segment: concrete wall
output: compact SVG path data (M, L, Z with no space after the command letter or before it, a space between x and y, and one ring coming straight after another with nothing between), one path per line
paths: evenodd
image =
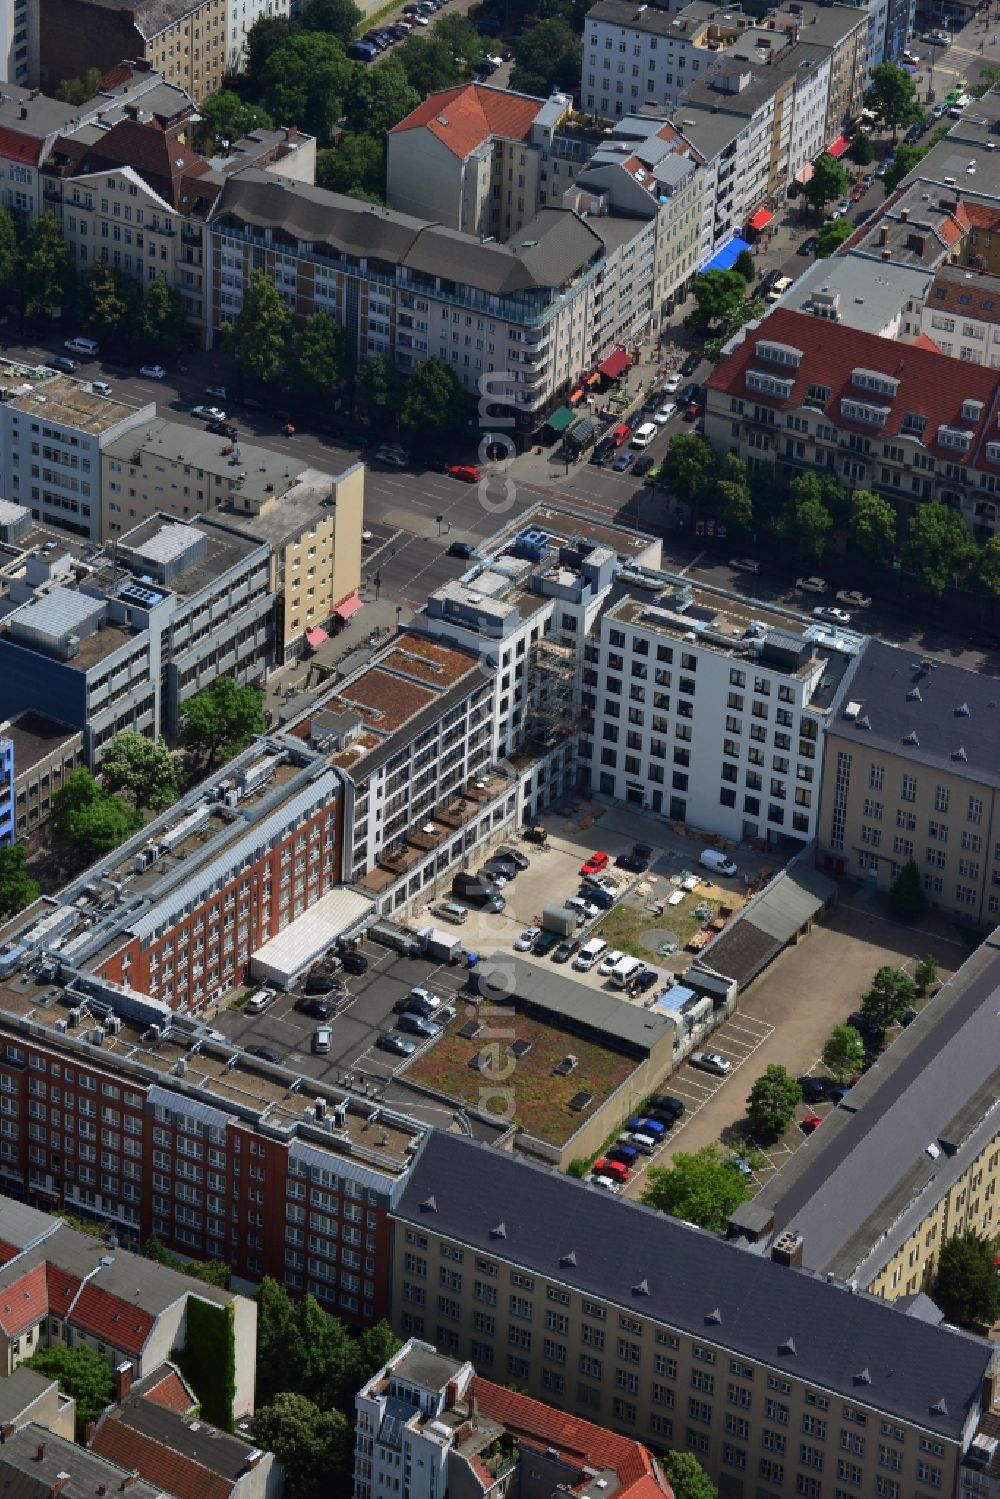
M331 600L334 606L357 592L361 581L361 535L364 524L364 491L365 473L364 466L358 462L339 479L335 487L335 494L333 576L331 592Z
M255 1301L238 1295L234 1300L234 1317L236 1380L233 1414L235 1419L254 1411L257 1331L257 1305ZM260 1499L260 1495L255 1491L250 1499Z
M465 227L462 222L462 161L425 128L414 129L389 133L387 151L387 203L393 209L457 229Z

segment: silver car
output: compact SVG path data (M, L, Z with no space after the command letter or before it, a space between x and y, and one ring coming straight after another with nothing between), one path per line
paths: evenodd
M719 1053L698 1051L691 1055L690 1060L692 1066L719 1076L726 1076L732 1071L732 1063Z

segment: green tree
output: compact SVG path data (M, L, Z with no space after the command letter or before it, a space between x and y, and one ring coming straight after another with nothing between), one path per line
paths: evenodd
M172 1253L158 1236L154 1234L141 1246L140 1254L144 1257L150 1259L207 1284L214 1285L224 1289L229 1285L230 1268L227 1262L222 1260L193 1261L184 1259Z
M735 454L726 454L721 460L713 488L715 521L726 525L731 530L747 534L753 527L753 514L749 481L744 463Z
M188 343L188 318L183 296L177 288L170 286L163 274L158 274L146 288L139 321L141 332L140 342L144 352L162 355L175 354Z
M865 1018L883 1030L899 1021L907 1009L912 1006L917 996L915 983L904 971L891 965L883 965L876 971L869 988L862 997L861 1012Z
M923 119L924 113L917 99L916 87L912 78L906 70L892 63L881 63L872 70L872 85L865 102L882 123L892 129L895 143L899 126L917 123Z
M305 30L321 32L339 38L346 45L350 43L364 18L364 13L354 0L306 0L301 13L301 24Z
M824 1064L841 1083L848 1077L860 1072L864 1062L864 1040L856 1028L849 1025L843 1024L835 1026L823 1049L822 1058Z
M251 272L249 289L244 297L243 304L228 334L227 343L239 367L241 374L248 375L266 385L277 385L285 374L287 344L291 315L273 281L260 269Z
M268 1404L280 1390L294 1387L295 1376L288 1358L296 1321L296 1307L285 1289L270 1277L264 1276L256 1295L257 1313L257 1399Z
M6 920L32 903L39 896L40 886L27 874L27 852L21 844L10 844L0 848L0 921Z
M88 102L96 97L99 90L101 73L97 67L91 67L82 77L64 80L56 89L55 96L60 102L78 106Z
M816 160L811 180L803 187L802 194L809 206L820 213L829 201L844 197L850 187L848 174L842 163L825 152Z
M753 255L749 249L745 249L740 252L731 269L741 276L748 285L756 279L757 271Z
M406 381L387 356L379 355L362 360L359 366L356 386L358 397L363 407L384 417L392 416L398 421L406 388Z
M685 324L699 330L706 330L714 324L731 325L746 299L746 281L736 270L710 270L694 277L691 284L691 292L697 305L685 319Z
M789 1074L785 1067L778 1064L769 1064L764 1073L756 1080L746 1101L747 1115L757 1130L766 1135L777 1135L784 1129L794 1116L796 1106L802 1100L802 1090L796 1079Z
M195 132L198 149L210 155L241 139L252 131L260 128L269 129L274 125L271 117L262 106L245 100L232 89L224 89L205 100L197 110L202 119Z
M298 32L293 34L268 57L261 74L261 94L265 106L272 117L288 124L294 124L315 137L321 146L329 142L337 122L343 113L344 98L353 77L355 65L349 62L342 43L335 38L318 32Z
M290 376L300 395L312 404L328 400L330 391L344 380L349 366L346 331L324 309L308 316L293 339L293 354Z
M472 398L459 383L452 369L436 356L431 356L414 367L407 380L400 415L400 423L416 438L423 436L436 436L462 429L468 425L473 411Z
M717 1499L718 1489L710 1479L692 1452L669 1452L660 1461L660 1465L670 1485L675 1499Z
M87 1423L97 1421L114 1396L114 1381L108 1362L102 1354L86 1346L49 1347L22 1361L24 1365L49 1378L57 1381L61 1392L76 1401L75 1413L77 1440L82 1441Z
M83 315L87 326L103 343L122 345L136 339L142 294L141 287L135 279L101 259L96 259L90 266L82 279L81 292Z
M65 779L63 786L52 798L52 825L55 839L66 848L89 860L115 849L142 825L142 817L118 797L105 792L86 769L80 768L70 773Z
M721 1157L716 1146L707 1146L694 1153L677 1153L670 1167L650 1167L642 1200L646 1205L719 1233L723 1233L734 1210L751 1195L743 1175L732 1170Z
M712 484L717 468L716 455L706 438L691 433L680 433L673 438L660 466L659 483L681 503L696 510L703 500L710 497Z
M864 167L870 165L875 159L875 152L873 143L870 135L864 131L859 130L852 143L850 154L855 164Z
M883 187L886 196L892 194L900 184L916 167L926 153L926 148L919 148L903 142L897 147L894 159L882 179Z
M930 987L936 982L939 970L939 962L933 954L927 954L919 960L915 970L914 981L919 995L925 995Z
M918 918L924 911L926 904L926 897L918 868L914 860L910 859L901 868L889 891L889 901L892 914L899 920L912 920Z
M1000 597L1000 535L992 535L980 549L974 565L973 576L977 589L984 594L993 602Z
M582 40L562 17L553 17L530 26L514 41L515 63L510 80L510 89L545 98L555 90L570 92L579 87L583 51Z
M959 581L975 559L975 545L966 521L958 511L938 502L920 504L908 524L909 536L902 550L903 566L915 574L924 588L939 597L948 585Z
M815 253L817 259L828 258L834 254L839 247L854 232L855 227L847 217L827 220L820 228L817 235L817 245Z
M409 83L422 98L465 80L467 75L459 66L450 47L433 34L429 36L415 35L411 36L395 50L395 57L402 65Z
M9 209L0 207L0 290L6 291L15 287L17 282L19 258L19 247L17 227L13 215Z
M1000 1275L996 1263L997 1245L972 1229L948 1238L941 1247L933 1298L948 1320L969 1326L990 1328L1000 1317Z
M891 504L880 495L864 490L856 490L853 496L853 512L851 528L851 543L865 565L873 568L887 562L894 550L896 531L896 514Z
M162 742L153 742L138 732L124 731L115 736L102 756L101 773L104 789L113 792L127 791L139 811L149 808L160 810L169 806L177 799L181 785L181 765Z
M398 57L394 56L377 66L359 69L347 89L344 106L345 130L381 137L420 104L420 94L409 84L404 67ZM465 20L460 17L452 16L447 20Z
M266 726L263 708L263 692L255 686L237 684L232 678L224 676L216 679L207 687L190 697L183 705L181 739L186 749L200 759L202 771L210 770L220 754L229 759L256 736L263 733Z
M819 562L826 548L833 525L833 519L817 475L809 473L798 476L791 484L786 503L775 524L776 531L803 561L814 564Z
M264 71L271 56L299 31L298 23L286 16L261 16L251 27L247 34L247 51L246 72L251 88L255 93L259 92Z
M336 148L319 153L317 158L316 183L323 188L367 201L383 202L385 194L385 154L383 142L371 134L345 134Z
M458 66L465 76L480 67L487 53L488 48L484 37L467 17L457 13L443 15L436 23L434 29L435 39L442 41L449 47Z
M254 1440L262 1447L273 1452L284 1471L284 1492L287 1499L324 1499L331 1493L350 1492L353 1466L353 1432L347 1417L339 1410L324 1410L301 1395L286 1391L277 1394L272 1404L258 1410L253 1419Z
M22 243L18 271L25 313L29 317L52 317L66 303L73 283L72 266L59 222L49 209L32 221Z

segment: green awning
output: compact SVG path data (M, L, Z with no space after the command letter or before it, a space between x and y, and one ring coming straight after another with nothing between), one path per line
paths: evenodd
M554 432L559 433L565 430L576 417L579 414L567 406L562 406L554 412L547 421L545 425Z

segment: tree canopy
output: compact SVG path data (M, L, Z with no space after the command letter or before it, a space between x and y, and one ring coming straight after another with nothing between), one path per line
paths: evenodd
M835 219L830 219L824 222L817 233L816 259L827 258L833 255L842 243L851 236L854 231L855 227L846 216Z
M86 769L80 768L67 775L62 788L52 797L52 824L54 837L66 850L88 860L113 850L142 826L142 815L131 808L120 798L105 791Z
M197 128L196 138L199 149L210 155L239 140L255 129L261 128L270 129L274 125L271 117L261 105L247 101L231 89L223 89L205 100L197 109L202 121Z
M398 420L406 387L406 380L386 355L376 355L361 361L358 369L357 392L362 405L370 411L379 413L382 417L393 416Z
M864 1062L864 1041L859 1031L853 1026L844 1024L835 1026L824 1047L822 1058L824 1064L841 1083L846 1078L860 1072Z
M97 67L90 67L82 76L63 80L55 91L55 96L59 101L72 105L81 105L95 98L99 92L101 72Z
M742 1174L731 1169L721 1157L716 1146L707 1146L693 1154L677 1153L669 1167L650 1167L642 1200L646 1205L719 1233L724 1232L732 1214L738 1206L749 1198L750 1190Z
M287 1499L326 1499L330 1493L347 1493L351 1490L353 1473L353 1429L345 1414L338 1410L324 1410L304 1396L288 1391L277 1393L272 1404L257 1410L253 1420L254 1439L262 1447L273 1452L284 1471L284 1493Z
M224 676L215 679L211 684L186 700L182 710L181 740L184 746L200 760L203 772L209 770L221 756L229 759L266 728L263 707L263 692L255 686L237 684L232 678Z
M747 282L735 268L730 270L710 270L695 276L691 283L691 293L698 306L684 319L687 325L700 330L706 330L717 324L728 326L732 322L746 298Z
M315 136L320 147L328 144L343 110L345 97L356 67L347 59L343 44L339 39L319 32L292 31L269 56L261 71L260 86L264 106L273 118L292 124Z
M40 892L39 884L27 873L27 853L22 844L11 844L0 847L0 922L16 914L37 899Z
M423 436L433 437L461 429L468 425L474 410L472 397L460 384L451 368L435 355L416 364L406 381L400 415L401 424L417 439Z
M305 0L301 13L301 23L304 30L320 32L340 39L346 46L350 43L364 18L364 11L352 0Z
M914 860L910 859L902 867L890 888L889 897L890 907L894 916L901 920L913 920L921 915L926 905L926 898L919 870Z
M796 1079L780 1064L768 1064L764 1073L756 1080L746 1101L747 1115L757 1130L766 1135L777 1135L784 1129L794 1116L796 1107L802 1098L802 1090Z
M862 997L861 1012L868 1021L884 1030L899 1021L917 997L915 983L904 971L891 965L881 965L874 975L870 987Z
M874 146L870 134L860 129L855 136L851 146L850 154L853 161L858 165L863 167L871 164L875 158Z
M967 523L960 512L938 502L920 504L908 522L908 537L902 549L902 564L917 576L922 586L939 597L946 587L960 579L975 558L975 544Z
M398 56L392 56L377 66L358 70L348 85L344 102L344 122L346 131L364 133L376 137L384 135L420 103L420 94L410 84L403 64ZM449 20L465 20L454 15Z
M899 126L917 123L923 119L924 113L918 101L915 83L909 72L893 63L885 62L873 67L871 78L871 88L865 101L881 122L892 129L895 142Z
M162 742L153 742L138 732L124 731L114 737L102 756L101 773L103 789L113 792L124 791L130 795L136 808L141 811L147 808L159 810L169 806L177 799L181 784L181 764Z
M466 80L469 75L468 71L458 63L450 46L433 33L429 36L412 35L400 46L395 49L395 57L402 65L409 83L422 97Z
M52 317L66 302L73 284L73 272L69 252L63 237L60 224L50 209L32 220L22 243L19 271L25 314L29 317Z
M567 21L559 15L546 19L541 19L526 28L514 42L515 64L511 74L510 89L547 98L555 89L572 93L579 86L583 55L582 41Z
M693 1453L681 1451L667 1453L660 1461L660 1465L671 1487L675 1499L717 1499L718 1490Z
M242 306L228 332L227 344L238 364L240 372L267 385L277 385L284 374L287 345L291 322L291 314L273 281L261 270L252 270Z
M824 498L819 475L807 472L792 481L786 503L775 524L776 531L805 563L815 564L821 560L833 528L833 518Z
M401 1344L384 1322L366 1330L358 1339L352 1338L343 1324L323 1310L311 1295L294 1302L282 1286L266 1276L258 1292L257 1386L260 1401L271 1402L287 1390L322 1407L353 1413L355 1392L388 1358Z
M300 397L309 403L321 404L328 400L331 390L342 382L349 372L350 362L345 329L324 309L309 315L293 338L289 376Z
M888 168L882 179L884 192L887 197L893 193L900 184L916 167L926 153L926 148L921 148L904 142L897 146L894 159Z
M850 180L847 172L841 162L825 152L815 162L812 176L802 189L802 195L811 208L819 212L830 202L838 198L843 198L849 189Z
M319 153L317 158L316 183L321 187L366 201L383 202L385 193L385 149L383 143L375 137L367 134L345 134L335 148Z
M947 1238L940 1250L933 1298L948 1320L969 1326L989 1327L1000 1318L1000 1275L996 1263L998 1245L973 1230Z
M26 1367L57 1381L61 1392L75 1400L77 1440L82 1440L88 1422L96 1422L114 1396L114 1382L110 1367L104 1356L93 1349L80 1345L71 1348L55 1346L43 1349L23 1361Z
M855 490L853 497L853 512L850 536L851 545L863 563L872 568L885 564L893 554L896 536L896 513L891 503L882 496L867 490Z

